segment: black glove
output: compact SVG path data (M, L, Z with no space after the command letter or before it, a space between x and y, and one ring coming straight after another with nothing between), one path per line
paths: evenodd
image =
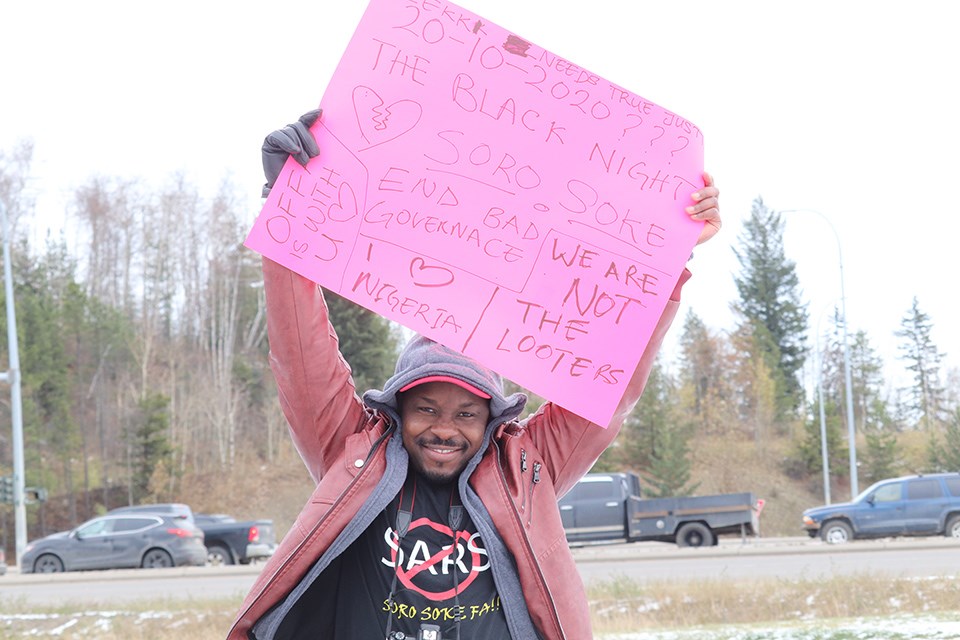
M320 116L322 109L315 109L304 114L297 121L269 134L265 139L262 148L262 161L266 182L262 191L262 197L266 197L270 191L286 162L288 156L292 155L298 163L304 166L320 152L315 139L309 129Z

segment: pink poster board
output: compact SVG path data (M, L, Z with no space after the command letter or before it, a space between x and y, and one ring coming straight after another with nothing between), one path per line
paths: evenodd
M363 306L478 360L524 387L600 425L608 424L702 228L684 213L692 192L702 186L703 140L699 129L687 120L456 5L425 0L372 0L322 98L323 118L312 128L322 152L304 168L289 159L248 237L245 245Z

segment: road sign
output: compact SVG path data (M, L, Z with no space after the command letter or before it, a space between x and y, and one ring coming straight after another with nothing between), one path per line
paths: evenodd
M48 492L46 488L38 487L25 487L24 492L24 499L26 504L33 504L45 502L47 500Z
M6 476L0 476L0 504L13 504L14 500L13 477L11 474Z

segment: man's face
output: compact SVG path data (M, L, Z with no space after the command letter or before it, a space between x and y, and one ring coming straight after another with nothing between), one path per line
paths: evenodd
M454 480L481 446L485 429L490 417L489 402L454 384L446 382L429 382L414 387L400 394L400 413L402 421L402 442L415 469L433 482L444 483Z

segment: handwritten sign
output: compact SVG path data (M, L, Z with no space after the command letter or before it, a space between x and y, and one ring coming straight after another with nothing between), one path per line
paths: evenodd
M372 0L322 98L323 116L312 129L322 152L304 168L289 159L246 241L247 246L363 306L478 360L519 384L602 426L608 424L702 228L682 211L702 181L703 145L700 130L687 120L452 3L429 0Z

